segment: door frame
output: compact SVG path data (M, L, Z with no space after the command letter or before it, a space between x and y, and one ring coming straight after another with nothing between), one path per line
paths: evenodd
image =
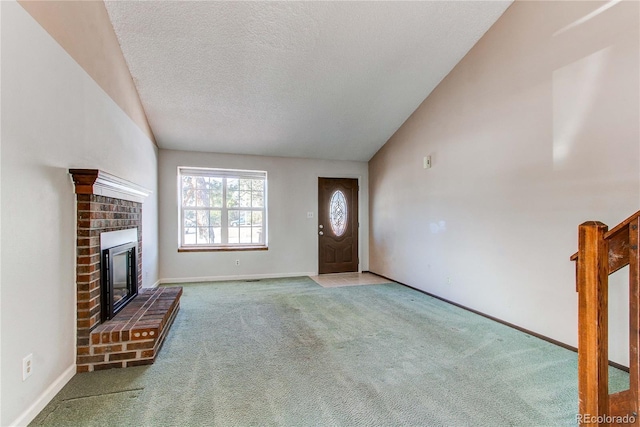
M315 271L315 275L319 275L319 263L318 232L319 210L318 201L319 197L318 188L318 178L331 178L338 179L342 178L357 179L358 183L358 196L357 200L358 206L358 267L358 273L362 273L362 246L363 239L362 232L362 208L363 204L362 187L362 174L328 174L317 174L315 181L315 228L316 239L314 243L315 247L315 256L316 262ZM368 206L365 207L368 211Z

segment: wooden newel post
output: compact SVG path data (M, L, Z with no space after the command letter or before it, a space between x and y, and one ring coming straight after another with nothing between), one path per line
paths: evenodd
M608 380L608 244L603 237L608 227L600 222L590 221L579 225L579 244L577 269L579 333L578 340L578 369L579 413L583 418L582 425L588 425L584 418L606 416L609 408ZM608 425L603 423L590 423L589 426L603 426Z
M630 380L629 411L635 418L635 422L632 426L640 426L640 417L638 416L640 412L640 252L639 248L640 242L640 216L638 216L630 223L629 232L629 314L630 318L629 327L629 354Z

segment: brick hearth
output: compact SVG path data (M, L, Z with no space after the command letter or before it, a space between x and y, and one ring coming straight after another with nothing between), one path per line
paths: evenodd
M77 372L153 363L155 357L178 310L182 288L142 289L142 201L150 192L132 183L94 169L71 169L77 200L77 364ZM140 294L112 319L102 324L100 320L101 306L101 250L100 237L102 233L137 228L138 258L137 281Z
M78 361L77 372L83 372L113 368L127 367L152 364L179 309L179 300L182 293L182 287L167 287L169 288L142 289L136 298L112 319L96 327L90 334L90 344L88 350L83 350L86 354L78 355Z

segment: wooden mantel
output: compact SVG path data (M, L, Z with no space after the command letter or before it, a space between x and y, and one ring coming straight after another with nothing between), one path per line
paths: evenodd
M68 169L71 175L75 185L75 194L91 194L117 198L142 203L146 197L150 195L152 191L131 182L97 169Z

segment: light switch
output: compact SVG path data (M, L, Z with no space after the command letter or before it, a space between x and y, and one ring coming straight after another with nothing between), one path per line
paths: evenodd
M428 169L431 168L431 157L430 155L423 157L423 167L424 169Z

